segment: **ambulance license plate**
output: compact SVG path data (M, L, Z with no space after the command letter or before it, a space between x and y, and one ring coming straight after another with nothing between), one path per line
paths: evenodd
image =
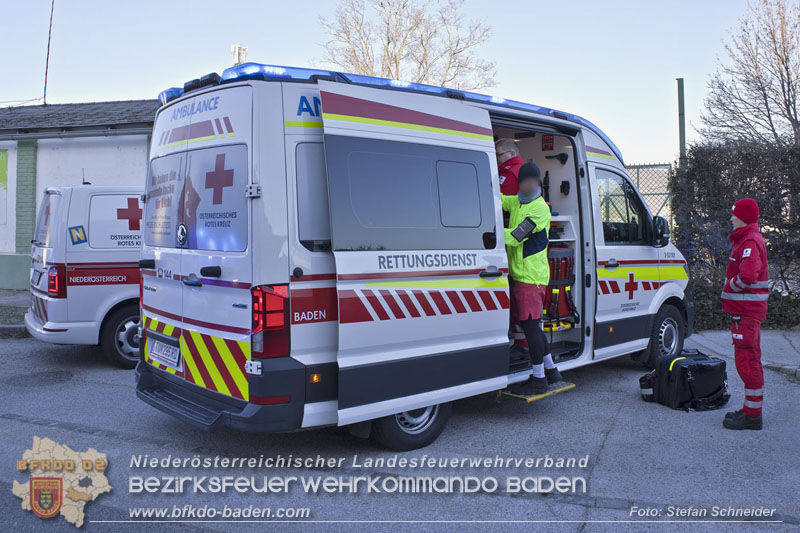
M150 356L159 361L177 368L180 360L180 348L177 346L173 346L157 340L152 340L152 344L150 348Z
M38 286L39 281L40 281L42 275L42 271L35 271L35 269L32 273L31 278L31 284L34 286Z

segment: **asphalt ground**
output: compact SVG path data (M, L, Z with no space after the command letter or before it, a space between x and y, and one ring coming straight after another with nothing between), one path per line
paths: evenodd
M589 458L586 468L486 468L408 468L362 465L366 460L395 456L337 427L272 436L235 432L205 433L149 407L135 396L133 372L109 367L96 347L52 346L30 339L0 339L0 512L6 531L75 531L61 516L45 521L20 508L20 500L11 493L12 481L25 482L30 474L16 471L16 464L35 436L46 437L80 452L92 447L108 455L111 492L86 505L86 531L248 531L256 528L283 531L637 531L787 531L800 529L800 454L797 409L800 404L800 383L792 375L766 370L764 431L732 432L721 427L723 412L741 407L743 388L730 362L728 372L732 397L726 410L685 413L640 400L637 378L645 371L642 366L623 357L564 373L565 379L578 385L574 390L530 404L485 395L456 402L447 428L435 443L425 449L399 454L402 458L515 458L540 457ZM299 484L285 494L226 493L134 494L128 490L131 476L192 476L319 477L334 476L471 476L497 479L498 489L469 493L306 493ZM151 506L171 509L187 505L215 507L309 508L311 522L269 520L266 524L221 521L144 523L130 517L130 510ZM154 457L204 458L277 456L345 458L341 468L132 468L131 457L139 454ZM506 492L508 476L563 476L585 478L586 491L542 494ZM714 506L740 508L762 507L774 510L773 522L719 522L712 514ZM706 517L667 517L669 507L686 510L706 509ZM630 515L633 506L656 516Z

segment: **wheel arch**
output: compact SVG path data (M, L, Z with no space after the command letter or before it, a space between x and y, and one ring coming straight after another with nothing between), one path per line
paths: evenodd
M102 336L104 330L108 323L108 320L111 315L119 309L128 305L132 305L139 306L139 302L138 298L129 298L121 300L113 305L112 307L107 310L102 319L100 328L98 328L98 332L97 343L99 343Z

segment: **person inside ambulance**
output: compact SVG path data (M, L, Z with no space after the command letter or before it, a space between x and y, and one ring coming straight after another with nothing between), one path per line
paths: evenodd
M501 194L506 195L515 195L518 191L518 175L520 168L523 164L516 142L512 139L508 138L499 139L495 144L495 148L499 171L499 178Z
M724 428L736 430L750 429L759 431L762 427L763 371L761 362L760 331L761 324L766 318L769 283L767 256L764 241L757 224L759 209L755 199L745 198L736 202L731 209L731 221L735 230L729 237L732 249L726 273L726 279L721 298L723 312L731 313L731 334L734 347L736 369L745 386L745 400L741 410L726 413L723 423Z
M550 279L548 256L549 231L551 218L549 207L542 196L541 172L535 163L526 163L520 167L518 176L519 190L516 195L502 195L502 208L510 213L509 227L504 230L506 247L509 257L509 275L512 317L519 322L529 346L532 369L532 374L528 381L522 384L517 391L524 394L540 394L548 391L548 383L560 382L561 376L553 361L545 334L542 330L541 321L544 295Z

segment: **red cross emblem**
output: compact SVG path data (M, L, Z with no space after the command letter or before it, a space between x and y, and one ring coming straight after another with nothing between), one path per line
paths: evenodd
M225 154L218 154L216 158L214 171L206 173L205 189L213 189L213 205L217 205L222 203L224 187L233 186L233 181L234 173L233 169L225 170Z
M637 289L639 284L635 281L633 272L630 272L628 280L624 286L624 290L628 292L628 296L629 300L632 300L633 294Z
M117 220L127 220L129 231L140 231L140 223L142 216L142 210L139 206L139 202L137 198L127 198L127 207L117 209Z

